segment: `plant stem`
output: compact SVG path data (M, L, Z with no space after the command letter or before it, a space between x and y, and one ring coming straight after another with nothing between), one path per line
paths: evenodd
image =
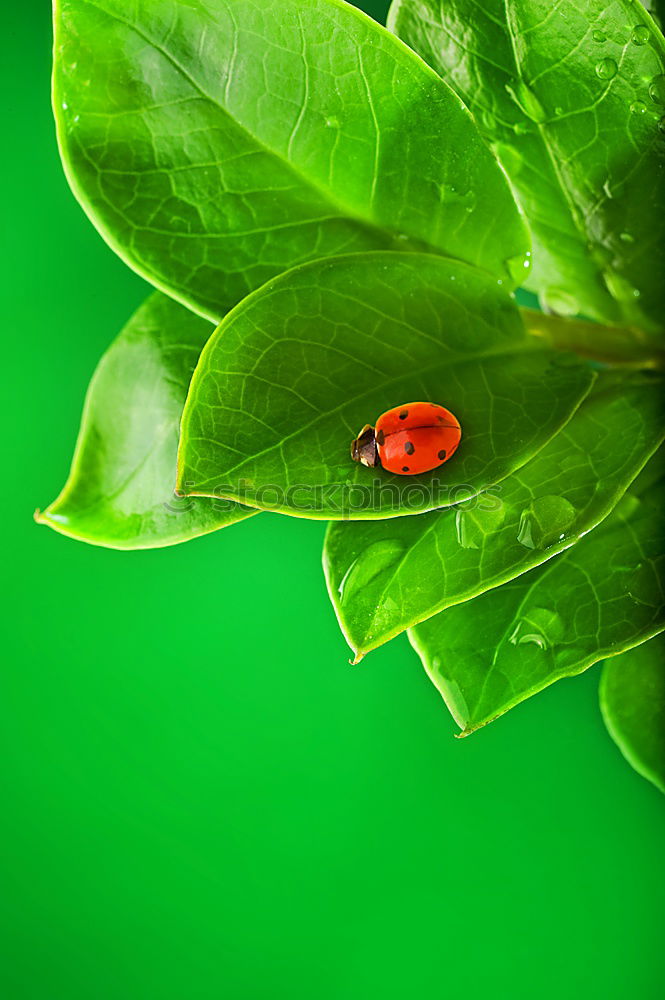
M665 369L665 351L659 348L651 337L638 329L632 327L610 326L578 319L545 314L535 310L523 308L521 312L528 333L543 340L550 346L563 351L571 351L581 356L607 364L640 369Z

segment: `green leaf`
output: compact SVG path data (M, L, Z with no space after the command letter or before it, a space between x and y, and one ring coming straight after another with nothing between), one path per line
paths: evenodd
M603 717L610 734L627 760L635 770L665 793L665 638L658 637L621 655L607 660L603 667L600 688L600 701Z
M533 270L527 287L537 291L552 310L566 314L577 312L608 322L625 321L660 331L665 313L665 188L663 168L665 157L665 41L647 12L633 0L584 0L564 0L554 5L548 0L398 0L394 0L388 24L436 70L466 102L507 173L531 227L534 241Z
M234 503L204 499L181 501L173 493L180 417L192 372L201 350L213 329L210 324L159 293L154 294L140 307L99 362L87 394L79 437L69 478L60 496L45 511L36 513L37 520L68 536L95 544L122 549L161 547L190 539L249 517L257 512Z
M663 440L662 417L663 380L640 376L604 375L568 424L530 462L489 492L453 509L432 512L419 517L369 523L336 522L329 526L324 547L324 567L329 593L341 627L357 659L409 627L453 605L461 603L522 574L574 544L608 514Z
M618 654L657 634L664 627L665 599L663 583L665 529L662 512L665 491L663 478L644 492L640 477L605 523L563 554L514 581L469 602L451 608L412 629L408 635L465 736L562 677L574 675L606 657ZM653 464L662 475L662 455L657 454L643 473L648 481Z
M537 339L527 336L513 299L495 279L464 264L436 256L378 252L315 262L287 273L247 298L224 320L204 350L192 382L183 417L178 467L178 490L184 494L225 496L261 508L314 518L373 518L421 512L467 499L524 465L567 421L591 386L595 374L572 358L541 348ZM438 470L419 476L392 475L381 469L368 469L350 460L349 445L360 429L390 407L421 399L445 404L462 420L463 440L453 459Z
M219 318L248 292L289 267L315 258L370 249L427 247L468 261L510 281L529 248L529 238L505 178L459 99L421 60L390 33L355 8L337 0L283 0L271 4L245 0L56 0L54 102L61 153L72 188L95 225L117 253L152 283L208 317Z

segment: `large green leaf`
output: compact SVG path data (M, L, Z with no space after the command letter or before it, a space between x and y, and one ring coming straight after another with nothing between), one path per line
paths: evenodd
M179 424L189 382L201 350L213 329L209 323L157 292L139 308L101 360L90 384L70 476L60 496L44 511L36 515L38 521L76 539L115 548L128 549L157 547L178 543L236 522L257 512L232 502L203 499L182 501L173 496Z
M211 318L219 318L249 291L288 267L316 258L365 249L428 247L471 262L511 282L522 266L530 242L504 175L483 142L469 113L439 77L390 33L355 8L336 0L260 2L245 0L56 0L54 101L61 152L70 183L89 216L113 248L146 279Z
M583 313L607 321L626 321L662 330L665 313L665 140L665 41L647 12L633 0L560 0L483 0L394 0L388 24L435 68L466 102L505 169L532 228L534 243L533 271L529 284L554 311Z
M381 517L419 512L465 500L524 465L568 420L592 384L594 373L574 359L540 347L537 339L526 334L513 298L493 278L464 264L433 255L382 252L314 262L283 275L249 297L224 320L206 346L193 379L184 412L178 466L178 488L183 494L225 496L255 506L303 516L335 519ZM462 420L463 440L454 458L439 470L420 476L392 475L381 469L368 469L350 460L349 445L362 426L393 406L420 399L444 403Z
M336 522L329 525L324 548L324 567L330 596L344 633L357 658L415 624L452 605L463 602L522 574L569 547L608 514L663 439L663 380L656 377L605 375L563 430L525 466L487 494L453 508L412 518L375 522Z
M665 638L658 637L606 662L603 667L600 688L600 704L608 731L634 769L665 792Z
M665 566L665 524L662 517L665 490L662 478L642 494L640 477L605 523L563 554L514 581L468 602L451 608L412 629L409 635L429 674L466 735L557 680L581 672L599 660L623 652L661 632L665 624L664 570ZM657 454L642 474L648 479L654 465L662 472L662 455Z

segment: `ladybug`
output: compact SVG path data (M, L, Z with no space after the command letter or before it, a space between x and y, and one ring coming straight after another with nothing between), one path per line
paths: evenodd
M426 402L414 402L395 407L382 414L376 422L376 426L366 425L351 444L351 457L366 466L373 467L378 465L390 472L401 475L414 475L431 471L450 459L456 450L461 439L461 427L459 421L449 410L438 404Z

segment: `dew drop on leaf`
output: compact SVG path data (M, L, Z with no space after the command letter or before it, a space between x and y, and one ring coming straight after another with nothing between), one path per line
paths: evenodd
M634 238L630 233L626 232L621 232L619 237L622 242L626 244L632 244L635 242Z
M370 583L374 578L394 564L402 555L405 547L403 543L395 539L387 539L370 544L351 565L344 575L338 587L338 593L341 604Z
M640 24L635 27L632 32L631 37L632 42L637 45L644 45L649 41L650 35L649 29L644 25Z
M664 116L659 119L658 123L658 127L661 132L665 134L665 116Z
M558 495L548 495L536 498L521 513L517 539L523 546L533 549L542 549L564 538L566 532L574 522L576 517L576 509L567 499Z
M605 42L606 38L605 34L599 30L593 30L592 36L594 41L600 43Z
M640 100L638 100L631 103L630 108L631 113L640 115L646 113L647 107L645 103Z
M576 299L567 291L557 288L549 287L542 296L542 302L544 310L548 312L563 316L572 316L579 312L579 308Z
M325 124L327 128L332 128L336 129L340 127L340 120L336 117L332 116L332 117L327 118Z
M515 102L521 109L533 122L540 123L544 122L547 117L545 110L536 95L527 85L523 80L519 80L515 85L506 84L505 86L507 91Z
M638 289L633 286L624 278L613 271L606 271L603 276L605 284L610 292L617 301L626 303L631 302L640 297L640 293Z
M513 130L516 135L523 135L527 134L530 130L528 123L524 122L519 122L513 125Z
M482 124L487 131L492 132L496 127L496 121L494 116L492 112L485 108L481 113L480 118Z
M461 547L465 549L479 549L483 547L486 539L501 528L505 518L505 508L502 503L496 510L482 510L474 500L470 501L471 506L467 507L462 506L456 510L455 524L457 540Z
M508 640L512 645L521 645L532 644L543 650L547 650L562 639L564 635L564 627L561 618L556 612L546 608L535 607L530 609L516 624Z
M506 268L513 279L517 282L523 281L526 277L531 267L530 253L525 253L507 259L504 263Z
M661 74L654 77L650 83L648 90L650 98L654 103L661 104L665 104L665 74Z
M596 73L599 78L605 80L610 80L616 75L618 67L614 59L608 57L599 61L596 65Z

